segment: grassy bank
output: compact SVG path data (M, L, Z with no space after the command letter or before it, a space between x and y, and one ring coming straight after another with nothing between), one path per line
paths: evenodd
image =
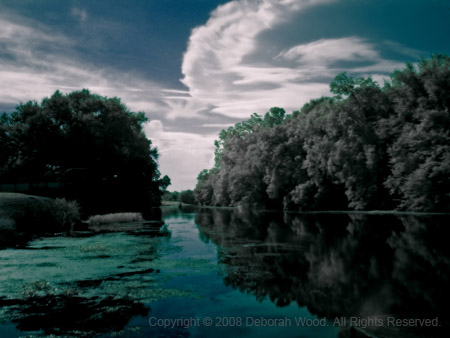
M124 212L90 216L87 220L81 221L80 217L79 206L75 201L68 201L64 199L53 199L45 197L29 195L17 193L0 193L0 249L25 246L32 239L40 236L58 233L74 235L87 232L97 233L100 232L114 232L138 230L144 226L154 225L161 226L161 220L144 220L142 213L130 212Z
M53 199L45 197L21 194L17 193L0 193L0 248L19 246L25 243L30 239L40 234L69 231L79 220L79 211L76 202L67 201L63 199Z

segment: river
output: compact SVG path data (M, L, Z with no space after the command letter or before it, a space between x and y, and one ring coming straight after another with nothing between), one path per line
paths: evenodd
M126 231L98 233L79 233L72 237L55 236L37 239L20 249L0 250L0 337L40 337L44 336L93 337L340 337L448 337L449 321L446 315L450 298L449 283L450 272L449 215L386 215L351 213L315 213L309 214L247 211L238 209L184 208L162 207L163 226L145 224Z

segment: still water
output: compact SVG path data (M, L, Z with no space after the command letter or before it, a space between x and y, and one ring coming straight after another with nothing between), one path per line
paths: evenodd
M448 317L450 264L450 216L339 214L304 214L215 209L182 209L166 207L162 209L163 226L146 225L126 231L95 234L81 233L73 237L50 237L32 241L26 248L0 250L0 337L39 337L43 336L98 337L393 337L447 337L450 329Z

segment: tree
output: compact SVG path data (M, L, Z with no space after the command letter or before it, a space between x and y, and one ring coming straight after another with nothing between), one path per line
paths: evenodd
M197 184L195 188L194 193L196 200L202 205L212 205L213 188L212 185L213 177L215 169L208 170L204 168L199 174L197 178Z
M409 63L403 70L394 72L392 76L392 85L389 85L386 91L395 105L395 114L388 120L394 140L388 149L392 171L385 184L389 188L392 195L399 200L399 207L403 209L410 209L428 211L434 210L445 211L450 211L450 101L450 57L437 54L429 59L424 59L419 62L417 69Z
M159 205L162 192L171 182L167 176L161 179L157 164L158 152L144 134L142 124L147 120L143 112L135 113L128 110L118 98L108 98L95 95L85 89L65 95L57 91L49 98L44 98L40 104L31 101L17 106L16 110L9 116L2 115L0 137L5 138L8 145L7 159L1 158L1 166L0 177L3 181L26 182L60 181L65 184L64 197L79 199L84 212L129 211L149 211L151 206Z
M194 193L192 190L183 190L185 191L181 191L180 196L181 202L188 204L195 204L196 201Z
M339 74L334 78L330 84L330 91L334 94L336 99L340 100L349 96L353 94L357 88L363 88L372 87L379 88L378 84L373 80L370 76L366 78L361 77L359 78L354 78L347 76L346 72L344 72Z
M262 128L270 128L282 124L285 118L285 109L277 107L272 107L263 117L256 113L252 114L249 120L238 123L231 127L222 130L219 134L219 139L214 142L215 148L215 168L220 168L221 164L222 154L228 140L234 137L237 137L243 139Z
M180 192L176 191L171 192L166 190L163 194L163 200L166 201L172 201L179 202L180 200Z

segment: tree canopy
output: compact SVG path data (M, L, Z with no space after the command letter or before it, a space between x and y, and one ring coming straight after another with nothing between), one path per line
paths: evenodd
M428 211L450 211L450 57L437 54L428 59L422 59L416 67L408 63L404 70L396 70L382 88L371 78L351 78L346 73L338 74L329 86L335 97L324 97L312 100L299 110L287 116L281 108L272 108L264 117L254 114L248 120L222 131L216 144L215 167L200 173L195 191L198 202L202 204L227 206L250 205L261 207L281 207L299 210L334 209L394 209Z
M167 176L161 179L157 164L158 154L157 150L143 132L142 124L147 120L143 112L136 113L129 111L118 98L108 98L92 94L86 89L65 95L57 91L49 98L44 98L40 104L33 101L18 105L12 114L3 113L0 118L0 140L2 147L0 158L0 180L4 182L30 182L59 181L65 183L65 196L81 200L82 206L85 210L107 211L121 209L128 210L133 209L143 211L152 206L159 205L162 192L171 182Z

